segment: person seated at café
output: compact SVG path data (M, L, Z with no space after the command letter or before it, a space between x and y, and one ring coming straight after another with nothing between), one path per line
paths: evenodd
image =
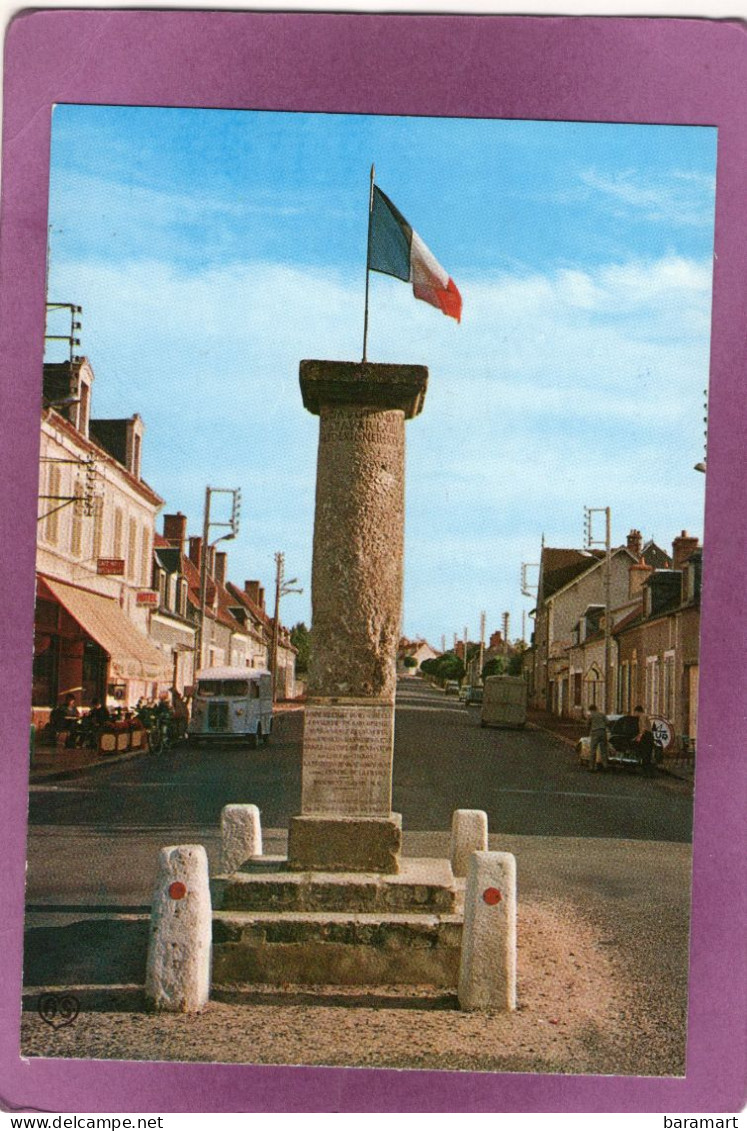
M52 712L50 718L50 722L57 746L65 745L66 748L74 748L77 744L79 736L80 720L80 713L76 703L75 695L70 693L65 698L63 703L58 704Z

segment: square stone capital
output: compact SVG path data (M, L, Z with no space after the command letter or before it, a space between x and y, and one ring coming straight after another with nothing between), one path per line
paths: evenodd
M300 362L300 382L304 407L317 416L323 406L360 406L384 410L401 409L407 420L421 413L423 406L428 378L428 368L423 366L306 359Z

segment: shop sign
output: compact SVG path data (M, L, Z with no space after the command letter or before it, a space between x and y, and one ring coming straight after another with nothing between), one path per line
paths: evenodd
M154 590L147 590L145 591L138 591L136 594L136 605L141 606L156 607L158 604L158 592Z
M103 558L97 558L97 572L99 575L116 576L124 576L125 564L124 559Z

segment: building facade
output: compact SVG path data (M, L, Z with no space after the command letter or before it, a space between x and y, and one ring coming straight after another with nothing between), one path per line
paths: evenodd
M32 707L40 724L64 694L72 694L85 706L97 699L125 707L170 685L171 670L149 638L149 619L152 606L152 556L156 516L163 502L141 477L140 467L144 426L139 416L118 420L97 421L90 416L94 375L88 360L84 358L44 367L44 404L41 427L37 555L37 574Z

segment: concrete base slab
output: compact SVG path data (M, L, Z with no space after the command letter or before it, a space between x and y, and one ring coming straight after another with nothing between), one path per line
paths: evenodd
M386 817L339 817L302 815L291 818L289 830L289 867L301 871L375 872L395 875L400 869L401 837L401 815L393 813Z

